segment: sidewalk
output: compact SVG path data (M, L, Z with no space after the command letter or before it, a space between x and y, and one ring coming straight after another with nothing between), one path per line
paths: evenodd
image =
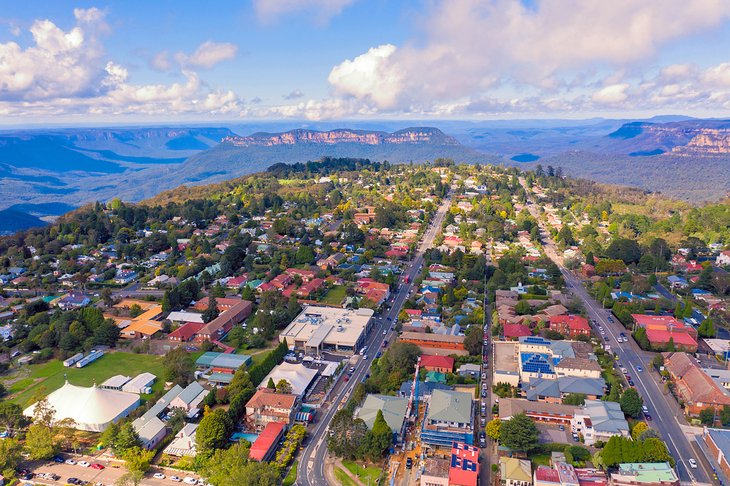
M328 454L325 458L325 468L324 466L325 477L329 485L336 485L340 484L335 475L336 468L340 468L357 486L365 486L359 478L348 470L339 458L332 459Z

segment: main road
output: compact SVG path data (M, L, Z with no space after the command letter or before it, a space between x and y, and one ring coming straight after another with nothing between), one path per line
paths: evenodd
M535 204L531 201L528 205L529 212L539 221L545 254L559 267L567 285L576 296L581 299L597 335L602 336L595 327L601 326L610 337L608 342L623 367L627 368L650 413L656 419L649 423L659 432L669 451L676 461L676 468L681 482L711 483L712 473L706 461L692 446L682 427L679 421L681 413L673 397L664 393L661 385L647 372L639 372L638 367L649 371L654 354L641 350L632 338L622 344L618 343L617 338L622 332L630 334L618 320L610 317L610 311L602 308L588 293L578 278L570 271L565 268L554 241L550 237L541 219ZM688 462L689 458L696 458L700 468L691 468Z
M328 482L325 476L325 461L327 445L328 427L335 413L347 401L355 385L365 379L375 353L380 349L384 339L392 340L396 333L392 327L404 303L410 295L414 281L421 271L424 260L423 256L425 251L432 247L450 204L450 193L442 202L424 235L411 261L403 272L403 277L408 276L408 284L402 279L388 302L390 306L387 310L374 316L375 324L366 340L368 359L361 359L347 382L340 380L335 385L328 408L322 414L310 435L308 443L300 455L296 485L301 486L327 486Z

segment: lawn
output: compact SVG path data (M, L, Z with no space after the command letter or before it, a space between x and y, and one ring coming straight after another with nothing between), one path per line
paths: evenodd
M551 458L551 454L539 453L532 454L528 457L532 462L535 466L543 465L550 466Z
M347 474L342 468L335 467L334 472L336 478L341 486L358 486Z
M330 305L337 306L341 305L346 296L346 286L339 285L331 288L326 295L322 298L321 303Z
M293 486L296 480L297 474L298 464L298 460L295 460L287 475L283 481L282 486Z
M361 482L368 484L376 484L381 474L381 469L374 466L365 467L353 461L349 461L343 460L342 463L351 473L360 478Z
M163 372L162 357L148 355L119 352L109 353L83 368L65 368L60 360L54 360L41 364L27 366L30 370L29 376L14 383L9 388L10 400L24 407L29 406L36 394L41 393L47 394L63 386L66 375L72 384L82 386L90 386L96 383L97 385L114 375L121 374L132 377L143 372L150 372L156 375L158 379L153 386L153 392L163 388Z

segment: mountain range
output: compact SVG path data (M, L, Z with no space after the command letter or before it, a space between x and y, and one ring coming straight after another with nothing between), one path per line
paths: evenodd
M286 124L232 125L228 127L148 127L21 130L0 132L0 209L9 209L14 212L1 215L5 232L35 223L37 218L48 219L88 202L116 197L135 202L183 184L206 184L260 171L277 162L292 163L318 159L324 156L366 158L397 163L420 162L446 156L459 162L562 166L567 174L609 183L631 185L696 202L721 198L730 191L730 121L693 119L685 117L665 117L646 120L560 120L484 122L442 122L449 134L435 127L408 127L402 123L353 122L350 128L332 128L330 123L285 130ZM241 136L249 128L258 128L256 132ZM713 178L709 185L700 175Z

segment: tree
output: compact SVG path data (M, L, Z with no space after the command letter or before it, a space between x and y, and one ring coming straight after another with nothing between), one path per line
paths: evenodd
M0 427L8 430L11 434L19 428L24 426L27 421L26 417L23 414L23 409L17 404L9 402L0 402Z
M525 414L522 413L514 416L509 420L502 424L500 432L500 443L514 451L525 452L530 452L538 446L538 440L539 432L533 421Z
M392 431L386 422L383 416L382 410L378 410L376 418L372 428L366 435L361 447L361 451L362 456L374 462L381 459L388 450L392 443L393 435Z
M182 386L186 386L193 381L195 364L190 354L182 347L178 347L168 352L163 361L163 365L165 369L165 380Z
M581 461L585 461L590 459L591 455L590 451L584 447L576 445L568 447L567 452L572 456L574 460Z
M218 450L204 463L202 471L208 482L215 486L226 486L235 484L257 486L276 486L279 482L279 473L274 463L257 462L249 460L249 446L246 441L242 441L225 450Z
M570 227L565 224L558 233L556 239L558 242L562 242L566 246L571 246L576 243Z
M130 471L119 477L119 479L115 482L115 486L136 486L140 484L145 474L140 472L134 472Z
M128 451L141 446L142 444L139 435L131 422L126 422L120 426L118 431L111 443L113 449L116 454L123 457Z
M296 263L301 264L309 264L313 262L315 257L314 253L311 247L303 245L298 248L296 254L295 259Z
M641 250L638 244L635 240L624 238L618 238L613 240L606 250L606 253L609 258L621 260L626 264L637 263L641 257Z
M210 454L213 450L225 447L233 427L233 424L228 414L222 409L218 409L204 416L196 430L196 442L199 453L205 454Z
M0 441L0 471L15 470L21 461L22 447L20 443L15 439L8 437Z
M468 351L471 356L480 355L482 351L483 339L483 331L481 326L475 326L470 327L465 338L464 343L464 348Z
M700 337L705 338L715 338L716 331L712 319L706 318L702 322L698 328L698 333Z
M152 450L149 451L139 446L135 446L125 451L123 457L130 472L143 474L148 471L152 460L154 458L156 451Z
M655 260L653 256L647 253L642 256L639 261L637 266L640 272L647 274L652 273L656 270L656 264Z
M709 407L700 411L699 416L700 421L705 425L710 426L714 424L715 418L716 413L714 408Z
M585 404L586 395L582 393L571 393L563 398L563 404L570 405L581 406Z
M665 443L660 438L647 438L642 443L642 462L668 462L673 468L675 464L675 459L671 456Z
M106 287L101 290L100 295L101 298L104 303L107 307L111 307L114 303L114 300L112 292L110 288Z
M26 435L26 449L31 460L44 460L49 459L56 454L56 447L53 438L53 433L51 428L41 423L35 423L28 428Z
M359 446L363 442L368 431L365 423L360 419L354 419L352 410L346 407L335 413L329 427L328 449L336 456L348 459L355 459Z
M636 422L631 431L632 438L635 440L639 440L641 434L649 428L646 422L641 421L637 422Z
M496 441L500 439L502 420L497 418L496 418L487 423L486 432L487 436Z
M720 420L723 426L727 426L730 425L730 406L726 405L724 405L719 414Z
M44 426L50 429L53 425L55 416L55 410L49 403L47 396L44 396L35 403L33 411L33 422Z
M273 379L273 378L270 377L267 383L267 388L272 390L276 390L276 385Z
M208 296L208 305L206 309L202 314L202 320L207 323L217 318L220 313L217 304L216 296L212 294Z
M275 388L278 393L287 394L293 393L292 392L292 386L290 382L285 379L282 379L277 383Z
M642 413L643 400L635 388L628 388L621 397L620 403L622 411L626 414L634 418L638 418Z
M135 303L130 306L129 311L130 317L134 318L137 317L143 313L143 311L140 305Z

